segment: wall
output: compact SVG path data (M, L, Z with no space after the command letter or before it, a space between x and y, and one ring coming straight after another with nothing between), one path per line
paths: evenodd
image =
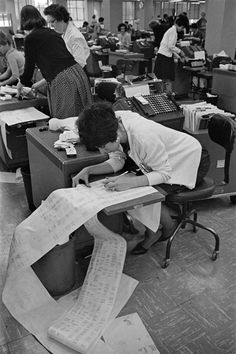
M236 20L235 22L236 14L236 0L208 0L207 5L207 16L206 43L205 47L209 55L220 52L223 49L229 56L234 57L234 54L236 46Z
M122 4L123 0L103 0L104 6L102 6L102 15L105 19L105 24L107 24L109 20L109 16L110 18L110 28L111 32L117 32L117 28L118 24L122 22ZM139 8L138 5L138 1L137 4L137 14L136 18L140 19L139 29L149 29L148 24L153 17L153 0L143 0L144 4L143 8ZM108 13L110 10L110 14Z

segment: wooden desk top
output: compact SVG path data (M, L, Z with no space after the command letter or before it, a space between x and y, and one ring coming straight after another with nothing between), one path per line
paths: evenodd
M183 66L183 69L191 72L198 72L206 70L206 67L202 66L203 67L195 67Z
M103 209L103 210L107 215L111 215L126 211L128 210L135 209L148 205L163 201L164 201L165 197L158 189L151 194L128 201L109 206Z
M123 53L111 51L108 52L109 56L114 56L118 58L133 60L142 61L142 58L145 62L146 61L149 59L144 59L144 54L142 53L137 53L131 52Z

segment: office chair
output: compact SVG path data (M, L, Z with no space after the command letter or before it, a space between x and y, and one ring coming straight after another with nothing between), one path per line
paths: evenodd
M172 235L168 240L166 248L166 254L161 268L166 268L170 262L170 253L172 242L180 229L185 228L186 224L191 224L193 227L193 232L197 232L197 227L205 230L211 233L215 239L215 247L211 257L214 262L216 260L219 252L219 244L220 242L219 237L214 230L201 224L197 220L197 213L196 209L192 207L192 202L209 198L213 195L215 187L214 180L206 176L199 185L192 190L188 190L166 196L166 202L176 206L177 204L179 211L179 215L176 217L178 224ZM215 114L210 118L208 125L208 133L212 141L222 146L225 150L224 180L222 183L228 184L230 179L229 173L230 169L230 158L233 150L236 132L236 122L231 118L223 115Z
M205 230L209 232L214 236L215 240L215 248L212 254L212 260L216 260L219 252L219 237L216 232L212 229L203 225L197 221L197 210L192 206L192 202L210 198L213 194L215 187L214 180L206 176L201 183L196 187L192 190L188 190L166 196L166 202L172 205L178 206L179 211L178 216L174 217L178 220L178 224L171 237L167 241L165 258L162 264L162 268L166 268L170 262L170 252L172 243L179 230L186 227L186 224L191 224L193 227L193 232L197 232L197 227ZM192 215L194 217L191 219Z

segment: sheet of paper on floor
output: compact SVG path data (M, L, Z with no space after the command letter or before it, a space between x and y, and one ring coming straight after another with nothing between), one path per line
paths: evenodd
M107 344L113 349L114 349L116 354L160 354L147 330L144 325L142 321L137 313L133 313L116 319L111 323L109 327L103 334L104 339L106 344Z

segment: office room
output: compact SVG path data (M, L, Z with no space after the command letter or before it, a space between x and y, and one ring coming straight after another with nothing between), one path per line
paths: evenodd
M0 248L0 354L64 354L68 353L115 354L161 353L168 354L236 354L236 262L235 258L236 200L236 163L234 141L236 130L236 83L235 0L139 0L132 1L110 0L1 0L0 7Z

